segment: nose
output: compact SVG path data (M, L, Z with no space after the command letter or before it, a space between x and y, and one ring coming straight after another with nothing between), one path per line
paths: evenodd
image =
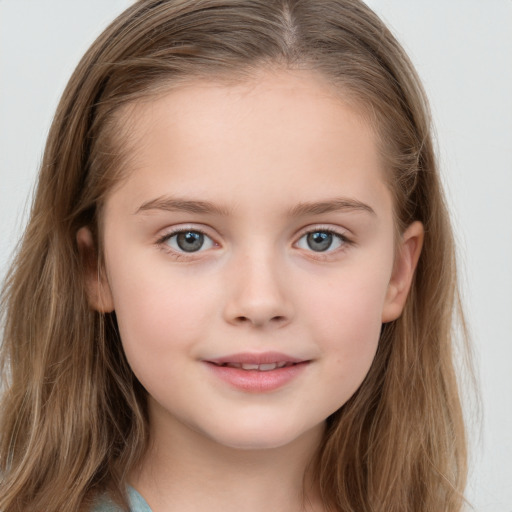
M288 288L283 270L275 258L270 255L252 255L243 255L239 260L232 263L233 267L227 286L228 296L225 304L224 313L225 320L232 325L241 325L245 324L260 328L279 328L288 324L293 316L293 309Z

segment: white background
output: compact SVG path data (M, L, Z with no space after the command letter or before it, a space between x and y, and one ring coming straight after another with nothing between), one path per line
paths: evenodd
M474 340L483 404L483 420L481 428L473 424L472 471L468 497L478 512L512 512L512 199L512 7L512 0L369 0L369 4L382 16L408 51L420 74L430 97L438 135L437 145L456 227L462 271L462 283L468 317ZM25 223L29 200L48 128L59 97L77 61L93 40L112 18L130 4L128 0L0 0L0 278L5 272L8 260Z

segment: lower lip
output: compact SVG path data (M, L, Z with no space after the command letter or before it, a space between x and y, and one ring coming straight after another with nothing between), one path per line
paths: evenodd
M308 365L310 361L306 361L288 367L278 368L269 371L245 370L224 366L219 366L215 364L207 362L206 363L211 372L219 378L234 387L244 392L257 393L262 393L274 391L284 386L302 373Z

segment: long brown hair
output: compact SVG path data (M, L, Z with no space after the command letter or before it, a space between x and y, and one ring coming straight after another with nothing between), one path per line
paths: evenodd
M314 467L327 510L349 512L456 512L462 508L466 473L465 434L453 360L452 324L457 307L456 271L452 233L433 151L428 105L415 70L397 41L377 16L358 0L141 0L120 15L95 42L79 64L64 93L49 134L30 220L1 297L3 321L2 372L4 379L0 429L0 511L81 511L97 494L107 492L122 504L126 477L145 451L148 435L146 394L126 363L113 314L100 314L89 307L83 277L86 264L76 245L76 232L89 225L100 249L99 224L104 197L121 176L123 142L128 136L117 121L124 107L188 79L240 79L263 67L306 69L322 75L358 106L376 127L394 201L398 236L415 219L425 226L424 246L403 316L383 326L378 351L368 376L356 394L330 418Z

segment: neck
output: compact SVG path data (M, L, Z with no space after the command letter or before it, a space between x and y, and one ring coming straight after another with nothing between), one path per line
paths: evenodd
M310 470L310 466L319 445L323 432L323 424L285 446L268 449L239 449L221 445L181 424L165 429L152 429L150 446L141 464L131 475L131 483L144 497L154 512L199 512L265 512L270 509L282 512L318 512L323 510Z

